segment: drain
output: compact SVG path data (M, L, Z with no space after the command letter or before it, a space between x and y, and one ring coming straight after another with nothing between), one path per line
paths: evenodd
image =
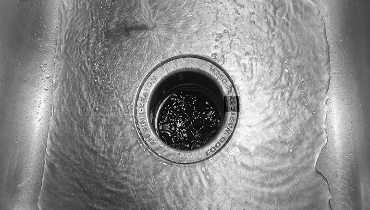
M207 144L217 133L221 125L224 116L222 108L223 97L220 88L209 78L200 72L184 69L169 76L159 83L158 87L156 87L149 105L149 116L156 116L151 121L151 125L155 128L156 134L170 147L181 150L193 150L201 147Z
M238 98L236 92L235 87L227 73L218 65L209 59L200 56L190 55L184 55L168 59L157 65L144 79L139 89L135 102L135 107L134 112L137 131L150 150L160 157L176 163L192 163L201 161L210 157L226 145L230 138L235 128L238 117Z

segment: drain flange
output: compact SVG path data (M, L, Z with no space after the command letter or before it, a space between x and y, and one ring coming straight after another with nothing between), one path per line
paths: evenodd
M136 98L134 108L134 112L136 128L141 138L149 149L157 155L162 158L175 163L195 163L206 159L214 155L227 144L232 135L237 123L239 110L238 99L235 87L229 75L216 63L204 57L193 55L183 55L170 58L162 62L155 67L146 75L139 88Z

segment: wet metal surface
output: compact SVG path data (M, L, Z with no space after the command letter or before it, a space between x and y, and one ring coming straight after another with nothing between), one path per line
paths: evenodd
M37 202L40 189L43 170L45 149L51 111L51 87L54 64L53 59L55 47L55 31L57 19L57 3L52 1L5 1L0 1L0 111L0 209L37 209Z
M319 4L323 12L326 23L328 41L330 46L331 79L329 91L327 125L328 143L324 148L319 158L317 167L324 175L328 180L332 195L331 202L333 209L370 209L370 145L369 136L370 120L370 18L369 13L370 5L370 1L360 1L330 1Z
M54 53L57 48L55 30L59 27L57 10L59 2L45 1L2 1L0 8L0 157L0 209L37 209L44 166L44 157L48 135L49 120L52 115L51 85L53 76L55 74ZM328 95L326 126L328 143L321 153L316 167L328 181L332 197L330 201L332 209L369 209L370 203L370 143L369 139L370 133L370 45L370 19L369 14L370 4L367 0L359 1L330 0L316 2L325 20L327 37L330 48L330 55L331 77ZM120 30L111 30L111 40L115 39ZM74 186L83 190L88 184L81 182ZM217 53L210 56L222 62ZM133 33L136 31L121 29L127 33ZM214 197L208 201L216 201ZM234 151L237 155L241 154Z

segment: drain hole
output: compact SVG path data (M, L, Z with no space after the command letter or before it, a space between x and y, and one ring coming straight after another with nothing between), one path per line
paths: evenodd
M181 150L192 150L203 147L209 143L217 133L224 122L223 95L219 86L205 73L192 69L180 70L162 79L157 85L150 99L149 106L149 117L152 128L164 143L173 148Z
M207 159L218 153L230 140L238 121L238 96L234 85L230 77L222 67L207 58L196 55L179 55L179 56L168 58L153 68L145 77L139 87L134 106L135 125L139 136L148 148L159 157L172 162L180 164L196 163Z

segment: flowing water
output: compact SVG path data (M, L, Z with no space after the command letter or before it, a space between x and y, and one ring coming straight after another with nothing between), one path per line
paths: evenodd
M150 7L149 0L140 0L141 11L145 21L147 24L150 30L151 29L154 27L154 22L152 12Z
M42 209L262 209L330 209L329 204L330 193L326 180L315 168L317 159L326 141L325 124L327 92L329 81L329 58L324 24L317 8L311 1L265 0L173 1L167 0L149 1L73 1L63 0L60 4L59 23L59 37L56 55L56 74L54 78L54 99L45 160L45 167L39 204ZM141 80L153 67L166 58L187 53L203 55L213 59L225 69L233 80L239 93L240 105L239 121L234 134L228 145L212 158L196 164L178 165L165 162L147 150L135 130L133 119L133 102Z

